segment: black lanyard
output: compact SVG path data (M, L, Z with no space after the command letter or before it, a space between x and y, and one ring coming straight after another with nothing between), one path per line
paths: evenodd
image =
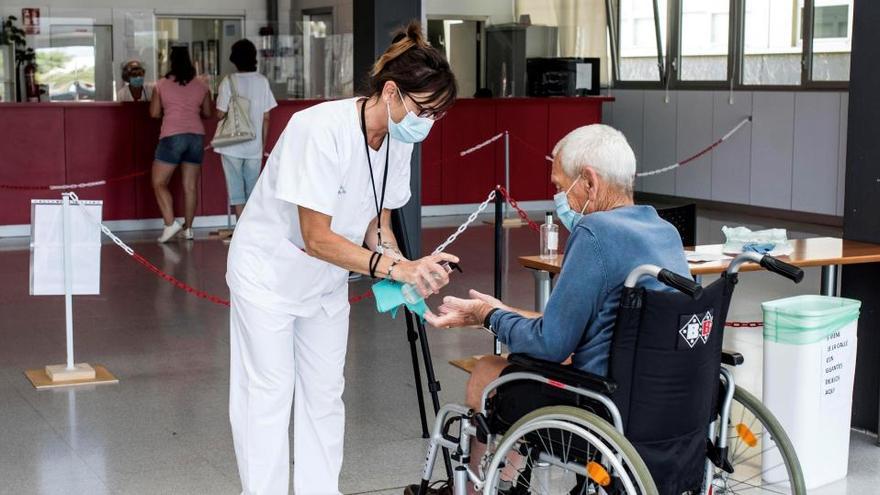
M386 143L386 148L385 167L383 173L383 179L381 193L381 198L377 193L370 156L370 149L367 134L365 116L365 108L368 100L364 100L362 105L360 114L361 120L361 126L365 147L370 175L371 183L374 195L374 199L377 215L377 223L378 243L379 249L382 249L382 241L381 220L385 197L387 181L389 156L390 145L390 141Z

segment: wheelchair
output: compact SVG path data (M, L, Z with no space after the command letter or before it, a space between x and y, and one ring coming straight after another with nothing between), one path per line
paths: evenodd
M750 261L799 283L804 271L772 257L745 252L734 259L720 278L704 288L692 280L653 265L640 265L626 278L611 345L609 378L516 354L509 356L510 367L483 391L480 412L457 404L447 404L437 413L418 492L426 494L440 449L454 462L450 491L456 495L468 494L468 483L483 494L588 494L701 495L783 493L806 495L802 472L789 438L773 415L751 394L737 386L730 368L743 363L741 354L722 351L723 330L740 266ZM537 410L515 412L517 403L540 396L549 398ZM474 437L486 444L486 451L471 469L471 441ZM647 276L677 290L649 290L637 284Z

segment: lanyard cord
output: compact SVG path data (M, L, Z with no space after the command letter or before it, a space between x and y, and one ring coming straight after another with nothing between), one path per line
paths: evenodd
M386 144L386 150L385 165L383 173L383 179L380 199L377 193L370 156L370 151L366 129L365 110L366 104L368 100L365 99L361 107L360 118L361 116L361 126L365 147L372 188L374 196L374 202L377 214L377 233L380 247L382 244L381 220L385 197L387 182L388 168L390 145L390 139ZM386 135L386 140L389 138Z

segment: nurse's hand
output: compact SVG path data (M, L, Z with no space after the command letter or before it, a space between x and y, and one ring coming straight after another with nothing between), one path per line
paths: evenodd
M459 263L459 258L453 255L445 253L434 254L414 261L402 261L397 264L394 270L394 279L416 287L422 297L427 297L438 292L443 287L449 283L449 276L446 270L440 263L444 261Z

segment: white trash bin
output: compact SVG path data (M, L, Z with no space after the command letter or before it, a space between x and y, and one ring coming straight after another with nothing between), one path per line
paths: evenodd
M857 322L861 302L856 300L814 295L805 295L763 303L764 329L763 402L779 421L790 438L800 461L807 490L847 477L853 387L857 342ZM774 449L762 458L763 479L769 483L779 482L788 478L778 449Z

